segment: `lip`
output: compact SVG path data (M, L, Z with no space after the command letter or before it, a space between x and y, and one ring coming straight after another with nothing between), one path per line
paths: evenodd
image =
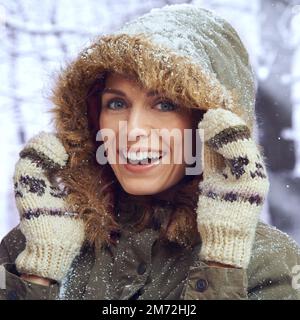
M156 167L161 164L161 159L166 155L164 154L161 158L154 162L149 164L141 165L136 165L128 163L122 164L127 171L134 173L143 173L148 171ZM121 156L123 160L127 161L128 160L123 157L123 153L118 151L119 155L120 156ZM143 150L146 151L148 150Z

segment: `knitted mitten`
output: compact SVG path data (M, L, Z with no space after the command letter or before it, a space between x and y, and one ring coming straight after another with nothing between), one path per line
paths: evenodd
M55 171L64 167L68 159L68 156L63 146L56 136L49 133L42 132L31 139L20 153L20 158L15 167L14 182L16 203L20 216L20 228L26 239L26 247L19 255L16 260L16 268L21 273L31 274L59 281L65 276L74 258L78 254L84 239L84 224L77 214L69 211L68 210L64 199L67 194L66 190L60 185L58 180L55 176Z
M256 144L251 137L250 130L242 119L230 111L218 108L220 109L211 109L207 111L198 126L204 134L204 161L203 180L199 185L200 195L197 210L197 218L198 230L202 239L201 258L207 261L213 261L238 267L246 268L250 259L258 217L269 188L269 182L264 162Z

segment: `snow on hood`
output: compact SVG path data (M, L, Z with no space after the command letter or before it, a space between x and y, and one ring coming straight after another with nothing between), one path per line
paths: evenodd
M146 34L153 44L170 49L172 53L186 58L199 67L201 71L210 79L212 87L221 85L223 88L222 96L224 107L231 109L236 107L231 104L231 95L235 92L239 97L238 103L243 111L241 114L248 124L250 125L253 120L253 115L255 99L255 94L253 74L248 55L246 50L237 33L230 24L213 12L194 5L186 4L172 5L153 9L148 13L126 24L114 34L127 34L133 36L140 34Z

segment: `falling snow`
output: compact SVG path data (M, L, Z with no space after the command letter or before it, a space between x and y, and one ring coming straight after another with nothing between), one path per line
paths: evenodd
M124 23L154 7L162 7L166 1L103 1L89 0L84 2L75 0L70 8L68 0L42 2L38 1L2 0L0 4L0 32L1 36L0 65L0 119L2 155L0 159L1 172L0 207L0 239L18 222L18 214L14 203L12 177L15 163L22 146L28 139L41 130L52 131L53 127L48 110L50 105L47 99L55 74L66 60L74 58L83 47L96 35L109 33L118 30ZM271 144L269 140L263 142L270 164L272 187L270 196L262 214L265 220L274 223L291 234L300 242L300 218L298 212L299 202L300 152L300 87L299 80L300 68L299 11L297 6L283 4L274 6L272 1L250 1L243 0L238 2L230 1L190 1L213 10L227 18L238 31L247 48L265 100L258 104L259 124L267 129L271 123L268 133L278 144ZM193 52L190 46L191 42L186 32L181 30L177 41L167 43L168 46L182 52ZM274 101L274 116L278 122L273 122L268 110L273 110L271 106L265 107L270 95ZM195 51L192 55L198 62L200 58ZM159 43L162 39L157 33L154 36ZM155 32L156 24L151 24L150 28ZM281 202L284 194L285 203ZM209 69L213 66L205 65Z

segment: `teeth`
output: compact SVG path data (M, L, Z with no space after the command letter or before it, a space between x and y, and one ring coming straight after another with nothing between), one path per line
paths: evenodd
M134 161L140 161L148 159L148 158L153 159L157 159L160 157L160 153L155 151L151 152L143 151L145 152L128 152L125 150L123 150L123 156L128 159Z

